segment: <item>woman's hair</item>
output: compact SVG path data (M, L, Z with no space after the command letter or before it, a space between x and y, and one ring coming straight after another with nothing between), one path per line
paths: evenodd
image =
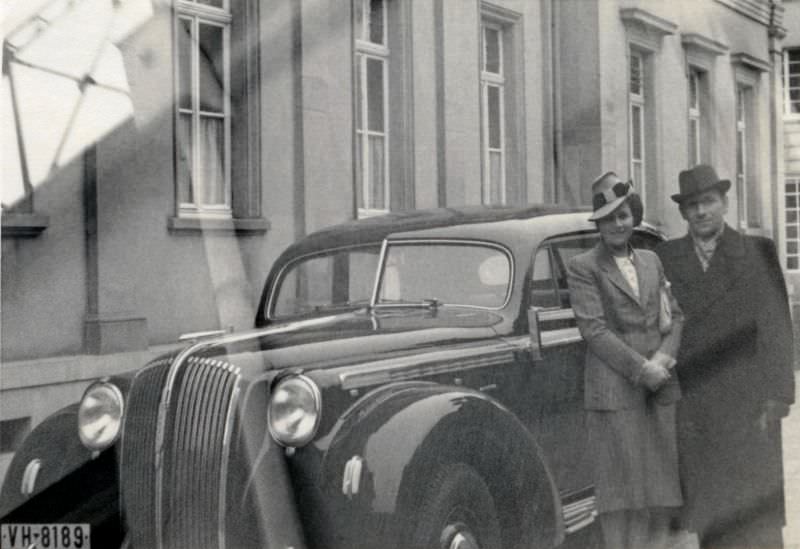
M640 195L634 192L630 194L626 199L631 209L632 214L634 222L634 226L639 226L643 220L644 208L643 202Z
M626 203L629 205L632 214L634 227L640 225L643 219L644 208L641 196L637 193L631 192L620 204L614 211ZM597 223L598 219L594 221ZM611 215L612 212L607 215Z

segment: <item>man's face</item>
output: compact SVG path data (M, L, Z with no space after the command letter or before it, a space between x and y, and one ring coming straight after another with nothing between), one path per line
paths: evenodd
M680 209L682 216L688 223L691 234L702 239L711 237L719 232L724 224L724 216L727 212L728 204L727 196L724 196L718 189L710 189L688 198L682 202Z

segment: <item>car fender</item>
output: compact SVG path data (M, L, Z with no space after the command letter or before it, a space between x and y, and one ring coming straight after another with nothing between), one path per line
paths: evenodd
M59 410L42 421L26 438L23 444L15 453L6 475L0 495L0 521L12 523L89 523L92 531L92 545L116 548L122 541L121 517L119 506L116 451L114 446L100 453L94 453L84 447L77 434L77 403Z
M487 482L499 506L498 513L507 516L509 523L537 524L540 529L536 536L525 536L533 545L540 542L556 544L563 538L563 524L557 490L541 449L530 433L514 414L492 398L482 393L461 387L414 382L386 386L364 396L342 418L330 433L318 480L322 491L334 508L348 511L338 515L351 518L353 531L369 530L368 535L378 535L382 539L397 539L404 520L417 507L420 493L437 467L449 463L463 462L476 469Z

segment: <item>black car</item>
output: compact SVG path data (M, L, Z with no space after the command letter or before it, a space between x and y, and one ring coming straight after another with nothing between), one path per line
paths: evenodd
M309 236L286 249L268 276L253 330L200 339L127 375L99 380L88 388L81 402L56 413L37 427L13 458L0 499L3 547L22 547L25 539L39 542L38 547L217 548L432 548L555 547L593 522L595 512L583 423L583 357L585 350L570 305L564 266L570 257L594 245L598 237L587 212L540 206L524 208L473 208L418 211L347 223ZM662 237L646 224L635 231L634 246L651 248Z

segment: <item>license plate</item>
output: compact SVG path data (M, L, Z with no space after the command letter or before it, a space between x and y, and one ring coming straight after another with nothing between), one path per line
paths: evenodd
M48 523L44 524L0 524L0 549L90 549L90 525L83 523Z

